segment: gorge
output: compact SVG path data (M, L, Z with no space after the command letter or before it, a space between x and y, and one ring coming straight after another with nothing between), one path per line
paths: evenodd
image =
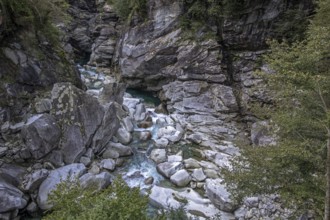
M188 28L184 26L187 13L192 12L188 2L176 0L146 0L144 12L132 11L128 20L121 18L113 3L102 0L69 0L67 7L68 21L54 21L60 33L60 42L54 43L48 35L25 23L13 22L14 30L8 31L4 9L5 0L0 1L0 126L0 219L18 219L36 216L52 207L48 200L49 193L64 179L74 177L86 186L108 187L116 175L122 175L128 185L141 188L142 192L147 194L151 205L163 209L183 207L189 215L201 219L289 219L294 211L283 206L278 195L255 195L238 202L232 199L220 171L224 167L231 167L230 158L240 154L240 148L246 145L264 146L273 144L277 141L268 130L268 122L259 120L251 110L254 104L271 104L271 97L263 81L254 71L260 70L274 74L261 57L268 52L267 39L280 39L296 31L301 34L297 23L302 25L314 9L313 0L272 0L242 1L241 8L225 13L216 21L207 18L201 22L191 20ZM301 216L300 220L314 218L310 216ZM154 103L147 103L149 97ZM148 95L141 98L140 93ZM294 13L293 19L288 13Z

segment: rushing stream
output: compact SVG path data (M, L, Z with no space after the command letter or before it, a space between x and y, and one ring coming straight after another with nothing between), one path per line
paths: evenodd
M160 114L156 114L153 108L149 108L146 111L152 113L150 114L153 120L153 125L148 128L138 128L136 124L134 126L133 140L130 145L132 148L134 155L130 160L123 168L119 168L119 173L123 176L127 183L131 187L140 187L140 189L145 189L150 187L150 184L146 185L145 180L149 178L153 178L153 184L159 184L164 178L157 172L155 163L150 159L148 157L151 151L154 147L153 140L157 139L157 132L160 126L157 122L158 119L164 119L166 115ZM141 132L151 132L151 140L147 141L142 141L138 138Z
M158 128L166 126L166 115L154 113L155 107L160 104L160 100L150 93L132 89L128 89L126 95L127 96L140 99L148 108L145 110L152 119L152 126L145 128L139 128L135 122L134 124L133 139L129 146L132 148L133 156L129 158L123 166L116 168L115 175L122 175L127 184L131 187L138 187L142 190L150 188L151 184L158 184L162 181L164 181L164 177L157 172L155 163L148 157L151 151L154 147L154 141L157 137ZM92 68L86 69L78 64L78 68L85 83L90 93L98 95L102 89L104 83L111 82L114 80L110 78ZM139 137L141 132L151 132L151 139L143 142ZM149 184L146 183L149 178Z

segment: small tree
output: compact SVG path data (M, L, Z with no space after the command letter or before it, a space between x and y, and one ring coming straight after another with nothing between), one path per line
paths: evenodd
M266 61L277 73L272 75L264 75L269 87L274 93L274 102L272 108L264 108L269 114L274 126L278 128L276 133L279 138L277 146L249 147L242 149L242 155L233 161L233 170L224 170L225 177L230 184L231 189L238 199L252 194L279 193L285 201L297 210L314 210L317 217L323 216L324 220L330 220L330 97L330 0L320 0L317 11L309 26L306 40L290 45L286 43L270 42L272 52L266 57Z

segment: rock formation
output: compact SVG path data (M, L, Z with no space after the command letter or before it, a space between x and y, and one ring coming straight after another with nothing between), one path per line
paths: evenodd
M258 68L272 73L264 63L258 61L267 50L266 39L280 36L276 27L284 24L283 17L286 11L295 9L307 15L313 9L311 0L297 1L289 0L246 1L238 16L226 16L217 24L207 31L202 27L189 38L179 22L186 9L181 1L149 0L146 6L148 14L146 20L133 19L130 23L120 20L113 7L102 0L92 1L69 0L70 6L68 12L72 18L71 22L57 25L64 34L60 46L56 47L45 36L41 36L26 28L15 32L13 37L4 34L3 18L0 10L0 219L14 219L22 209L31 214L51 207L47 200L49 194L63 178L77 177L83 186L94 184L101 190L112 182L110 173L123 163L123 158L135 153L130 144L134 145L137 131L143 150L156 164L158 172L178 187L189 187L179 191L155 185L154 177L149 177L144 181L151 184L150 200L153 205L163 208L178 207L186 200L185 207L191 214L207 218L218 215L223 219L267 218L274 219L290 215L280 205L276 196L247 198L242 205L233 202L219 173L221 167L230 166L229 159L240 152L234 141L258 145L273 144L277 140L267 133L267 122L258 122L249 112L252 102L269 103L269 97L261 79L252 73ZM126 87L155 92L162 101L156 112L167 114L157 118L140 99L124 96ZM202 198L194 189L204 189L208 198ZM81 77L75 63L89 64L85 69L80 66ZM131 178L144 176L139 171L129 175ZM108 74L95 74L94 70L101 70ZM155 135L150 131L157 126ZM154 146L150 151L146 146Z

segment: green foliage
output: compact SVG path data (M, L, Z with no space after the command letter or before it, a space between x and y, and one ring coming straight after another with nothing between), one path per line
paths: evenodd
M191 33L189 34L194 34L202 29L200 28L204 28L211 30L211 26L221 26L224 18L230 16L236 16L240 14L245 4L245 0L183 0L183 3L185 12L180 21L181 26L185 31ZM213 35L208 37L216 38Z
M104 220L102 219L117 220L138 219L142 220L147 218L146 212L148 201L146 197L141 196L138 188L129 188L125 182L121 178L117 178L109 188L97 192L93 189L83 189L76 181L74 182L66 181L58 185L57 189L50 195L50 200L54 205L52 212L45 216L43 219L48 220L63 220L75 219L83 220L96 219Z
M58 39L59 31L51 24L55 21L63 20L68 19L68 15L65 12L68 7L68 3L64 0L52 0L48 1L42 0L21 0L17 1L9 0L0 0L0 15L2 19L2 24L4 31L8 34L12 33L18 29L31 29L42 34L53 43L57 43Z
M330 7L330 0L321 0L316 14L308 28L306 40L290 44L285 42L279 43L275 41L270 42L272 52L264 58L276 74L263 74L269 88L274 92L273 109L263 108L266 117L271 118L274 130L278 138L277 146L252 147L248 146L242 149L242 155L233 160L233 170L226 170L222 171L232 191L237 199L257 194L279 193L287 204L299 211L310 209L315 211L317 219L321 217L326 189L325 172L327 142L330 125L330 61L330 17L329 13Z
M137 15L142 18L146 18L147 14L147 1L145 0L108 0L108 2L114 6L114 8L119 16L120 17L124 20L129 21L131 20L132 16L136 14Z
M290 42L300 41L304 39L305 37L305 33L307 29L308 25L308 18L306 12L298 8L294 8L296 9L290 9L284 12L280 19L275 25L275 29L277 36L287 40Z

